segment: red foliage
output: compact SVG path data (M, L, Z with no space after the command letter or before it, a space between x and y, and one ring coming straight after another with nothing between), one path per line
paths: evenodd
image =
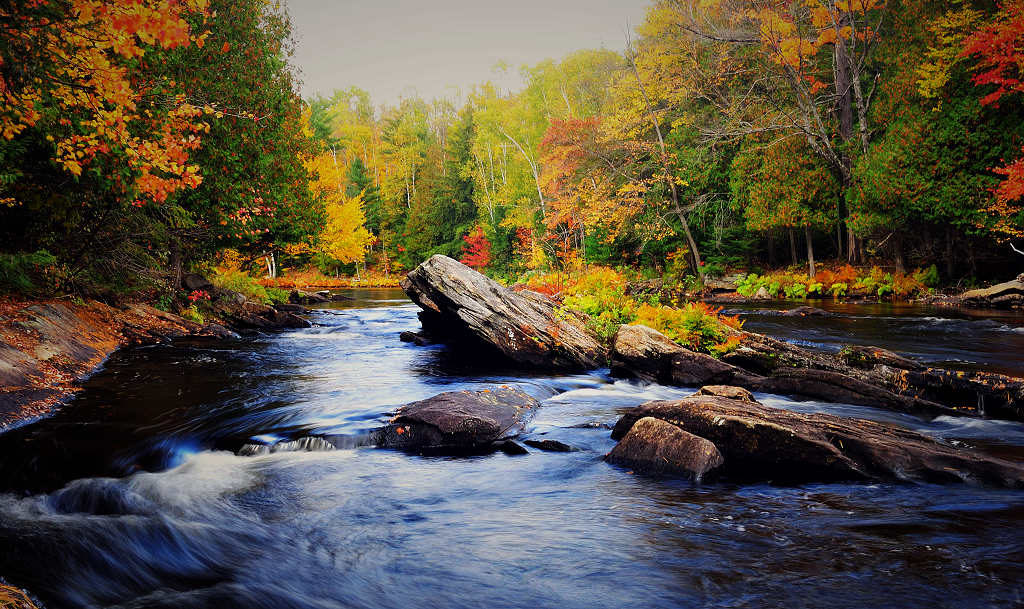
M1024 0L1008 0L1001 8L993 22L969 36L965 41L963 55L974 56L979 59L978 69L981 71L972 78L977 86L987 85L997 85L996 90L982 98L982 104L994 104L1005 94L1013 92L1024 92L1024 84L1022 80L1024 69Z
M996 104L1004 95L1024 92L1024 22L1024 0L1007 0L1001 7L993 22L969 36L965 41L963 55L976 57L979 61L977 68L979 72L972 79L977 86L995 85L996 89L981 99L982 105ZM1024 197L1024 159L1018 159L1004 166L992 170L1007 177L995 191L999 202L1004 204ZM1005 213L1011 210L1001 210Z
M465 244L463 248L463 253L460 262L478 270L480 270L488 266L491 261L491 244L484 233L483 229L478 226L470 233L464 236Z

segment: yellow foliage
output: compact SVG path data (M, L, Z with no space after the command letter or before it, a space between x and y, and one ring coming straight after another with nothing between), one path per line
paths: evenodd
M344 263L362 261L373 238L365 226L362 194L347 198L342 188L344 183L342 172L333 153L323 152L305 163L307 169L311 174L310 191L316 199L323 204L326 218L325 224L319 235L317 249L322 253Z

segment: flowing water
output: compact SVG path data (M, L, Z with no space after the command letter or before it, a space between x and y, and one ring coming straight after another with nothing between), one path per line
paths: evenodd
M588 608L607 607L1000 607L1024 604L1024 493L968 487L893 484L759 485L700 484L639 476L601 461L613 444L608 432L621 410L652 399L687 395L689 390L610 379L606 371L566 376L535 374L474 362L474 354L400 343L398 332L417 329L416 309L397 291L350 292L357 299L311 316L315 328L238 341L191 341L118 352L71 403L52 417L0 435L0 575L35 592L51 607L365 607L369 608L466 607ZM364 446L367 432L382 424L399 405L447 390L482 388L497 384L518 386L544 401L529 435L560 440L579 449L575 452L428 458ZM748 314L748 327L832 349L842 342L875 342L922 359L1022 371L1021 319L978 320L921 312L860 309L834 317L795 320L761 313ZM1024 424L944 418L928 421L868 408L762 397L767 405L892 421L956 443L1024 459Z

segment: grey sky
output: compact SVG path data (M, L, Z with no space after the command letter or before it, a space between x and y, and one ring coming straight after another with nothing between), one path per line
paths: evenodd
M471 86L491 79L504 88L519 87L518 66L564 55L578 49L603 47L618 51L624 47L626 27L633 28L642 21L649 0L429 0L418 2L406 0L285 0L292 18L297 47L294 62L301 70L303 97L356 85L369 91L375 105L395 102L402 96L418 95L428 99L444 96L454 97L455 86L467 93ZM495 74L493 68L500 60L511 65L505 78Z

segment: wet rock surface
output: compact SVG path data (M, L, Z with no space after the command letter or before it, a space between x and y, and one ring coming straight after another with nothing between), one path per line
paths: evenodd
M737 481L767 481L790 484L842 481L917 481L935 483L970 483L1024 489L1024 466L949 446L926 436L892 425L859 419L847 419L825 414L806 414L767 407L757 403L715 395L695 395L681 400L649 402L626 413L615 426L612 437L622 441L612 453L632 457L634 462L656 467L657 456L672 450L684 440L674 432L680 430L713 443L723 458L716 473ZM653 425L649 419L658 419L663 424ZM636 434L632 430L647 420ZM627 439L630 443L618 450Z
M515 451L514 447L505 447L504 443L521 433L540 405L535 399L518 389L498 388L492 390L448 392L402 406L388 425L374 433L374 442L378 447L438 453L485 452L496 450Z
M788 395L839 403L866 405L931 417L944 415L979 416L1024 420L1024 380L992 373L955 371L927 367L886 350L872 347L850 347L836 354L812 351L763 335L743 332L740 347L719 359L686 349L654 330L643 326L626 325L620 328L612 341L611 368L614 374L681 386L732 385L755 391Z
M410 272L401 285L410 298L422 309L420 316L424 329L432 335L441 338L483 343L508 360L535 368L574 370L592 369L604 365L606 350L585 326L583 320L572 312L560 310L556 302L540 294L528 291L517 292L504 287L474 270L448 257L435 255Z
M643 417L635 422L606 457L607 462L624 466L645 473L681 475L699 480L706 474L724 463L724 459L715 444L705 439L687 432L675 425L656 417Z

